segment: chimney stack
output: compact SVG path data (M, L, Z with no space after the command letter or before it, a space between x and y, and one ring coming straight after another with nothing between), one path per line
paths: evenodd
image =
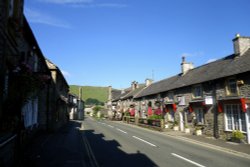
M138 82L134 81L131 83L131 89L133 90L137 89L139 85L138 86Z
M236 36L233 40L234 48L234 54L237 56L242 56L250 47L250 37L244 37L239 35L241 34L236 34Z
M148 79L148 77L145 81L146 87L147 87L153 83L153 80L152 79Z
M184 75L190 70L194 68L194 67L193 63L187 63L185 60L185 56L183 56L182 59L181 67L182 73L182 75Z

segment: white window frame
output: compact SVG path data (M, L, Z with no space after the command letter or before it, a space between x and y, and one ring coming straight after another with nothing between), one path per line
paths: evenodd
M242 132L242 133L246 133L246 117L247 118L245 114L242 110L241 108L241 104L226 104L224 105L224 109L225 115L224 113L225 127L225 131L231 131L238 130ZM240 124L237 125L235 124L236 120L235 122L235 117L233 111L233 107L236 107L237 111L237 113L238 121L236 121ZM231 120L230 125L231 123L232 128L229 128L228 120L229 121ZM245 120L242 120L241 116L244 115L244 118ZM243 126L245 126L245 130L243 132ZM229 112L227 107L231 108ZM238 126L240 128L235 128ZM229 119L230 117L230 120Z

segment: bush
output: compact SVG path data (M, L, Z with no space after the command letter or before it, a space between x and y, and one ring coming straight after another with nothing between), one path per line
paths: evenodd
M130 112L128 111L127 111L123 114L126 116L130 116Z
M163 116L161 115L153 115L148 118L150 119L163 119Z
M178 121L175 120L173 124L175 126L179 125L178 124Z
M102 109L104 109L100 106L95 106L93 109L94 112L93 113L95 116L98 112L99 111Z
M241 140L245 138L244 134L240 131L238 130L234 131L232 133L232 139L235 140Z

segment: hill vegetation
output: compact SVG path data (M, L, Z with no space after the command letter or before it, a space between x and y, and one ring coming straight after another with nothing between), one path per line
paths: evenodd
M93 104L100 105L104 105L104 104L108 99L108 87L102 87L86 86L70 85L70 93L74 94L78 96L79 96L79 87L83 88L82 89L82 95L81 99L84 100L86 105L95 105Z

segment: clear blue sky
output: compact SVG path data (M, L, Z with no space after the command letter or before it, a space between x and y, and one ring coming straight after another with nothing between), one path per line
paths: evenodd
M233 47L232 40L237 32L244 36L250 36L250 0L25 0L25 14L29 22L44 55L58 66L63 72L69 84L99 86L107 86L111 85L115 88L125 88L130 86L131 81L135 80L141 83L147 78L152 78L152 72L155 82L177 74L181 71L180 65L182 56L185 55L188 62L193 62L196 67L206 63L226 56L233 53Z

